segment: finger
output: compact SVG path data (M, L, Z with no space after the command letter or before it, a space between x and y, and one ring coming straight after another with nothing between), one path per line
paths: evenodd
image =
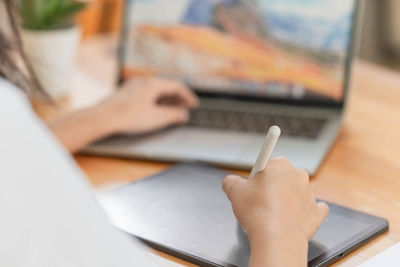
M317 209L319 221L320 225L321 224L325 221L328 216L330 211L329 207L326 203L322 202L318 202L317 205Z
M184 103L187 107L194 108L198 106L199 105L199 101L195 93L180 82L176 81L163 80L159 80L158 82L157 80L158 86L156 87L157 89L157 93L161 95L175 95L179 97Z
M312 228L310 229L305 231L307 234L307 239L310 241L316 233L321 226L324 221L325 221L329 214L329 207L326 203L322 202L318 202L317 204L317 208L316 215L314 216L312 216L312 222L309 226Z
M158 113L155 118L159 121L159 126L162 127L177 124L182 124L188 122L189 118L189 112L186 108L178 107L163 107L158 109Z
M303 185L307 185L308 187L310 180L310 178L308 172L302 169L296 169L296 174L297 172L296 178L297 176L300 181L301 181Z
M132 89L138 87L144 87L142 86L146 83L146 79L138 77L134 77L136 78L131 78L125 81L124 82L122 86L123 88L127 88Z
M265 169L261 175L263 177L262 180L279 179L283 178L288 179L292 177L294 175L287 175L292 171L294 167L293 167L288 159L284 157L280 157L276 158L273 158L269 160Z
M237 191L248 181L239 176L233 175L228 175L223 181L222 186L225 193L230 200L234 199Z
M278 168L287 167L292 167L292 165L290 161L285 157L276 157L269 160L268 164L269 166L273 166Z

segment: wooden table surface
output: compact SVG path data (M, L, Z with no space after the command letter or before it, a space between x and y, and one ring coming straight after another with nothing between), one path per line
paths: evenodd
M354 67L353 80L344 126L339 138L324 162L319 172L311 180L311 186L317 197L331 202L386 218L390 221L390 231L338 262L335 266L356 266L397 242L400 242L400 96L400 74L384 68L365 62L357 62ZM85 41L81 48L78 63L78 70L75 81L76 85L73 90L70 102L70 106L74 109L93 104L106 96L111 92L115 76L116 64L114 59L115 51L115 43L107 36ZM94 186L102 189L137 180L167 168L169 164L135 160L128 160L77 155L76 160L90 178ZM169 258L188 266L194 266L186 262L167 256Z

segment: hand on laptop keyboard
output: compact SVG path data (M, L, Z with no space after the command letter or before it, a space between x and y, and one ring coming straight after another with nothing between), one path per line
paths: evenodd
M154 131L175 124L181 124L187 122L189 115L189 109L197 107L198 100L195 94L181 83L177 81L158 79L134 79L129 81L114 95L97 107L102 110L102 119L104 125L112 125L113 129L109 130L113 133L132 134L139 134ZM167 105L160 103L167 101Z

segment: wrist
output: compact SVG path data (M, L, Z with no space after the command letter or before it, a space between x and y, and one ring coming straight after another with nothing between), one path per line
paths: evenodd
M88 108L77 111L57 120L51 122L49 125L52 131L58 139L71 153L75 153L93 142L116 132L117 126L109 119L110 115L104 109L97 107Z
M287 240L295 240L297 243L308 246L308 241L304 234L300 231L295 228L288 228L282 227L282 229L275 229L267 227L263 228L260 228L247 234L251 245L252 244L268 244L272 241Z
M294 235L307 241L307 238L296 222L293 222L284 216L286 214L279 214L275 213L269 214L263 214L260 212L255 211L248 219L245 223L246 223L245 227L248 233L249 239L256 239L254 240L265 238L271 239L272 238L281 238L289 233Z
M304 267L307 266L308 242L302 233L296 229L287 229L274 231L271 229L259 229L258 233L252 233L249 237L251 248L251 267L256 266L300 266Z
M123 132L122 126L119 119L121 115L119 114L114 114L115 110L106 103L102 103L87 110L91 114L92 120L101 135L104 136L121 133Z

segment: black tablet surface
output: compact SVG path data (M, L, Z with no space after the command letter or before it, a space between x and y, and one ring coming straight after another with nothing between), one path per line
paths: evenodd
M108 192L99 195L100 202L106 210L114 224L120 229L143 240L152 247L202 266L248 266L250 250L247 238L240 229L232 212L230 204L221 187L222 180L228 172L208 166L195 164L179 164L159 174L135 183L129 184ZM331 212L328 218L310 243L309 250L309 266L325 266L331 264L384 232L388 230L388 221L380 218L362 213L339 206L330 203Z

